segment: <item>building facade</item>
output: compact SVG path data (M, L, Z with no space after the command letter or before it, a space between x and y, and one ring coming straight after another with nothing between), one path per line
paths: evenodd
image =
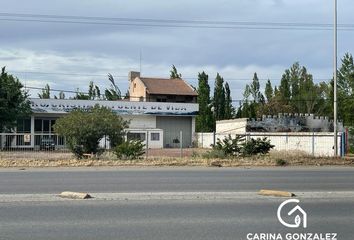
M65 148L65 139L57 135L54 131L53 127L57 119L64 116L75 109L87 109L91 108L97 104L109 108L115 113L130 122L128 130L126 129L128 139L141 139L150 148L169 148L180 147L180 143L184 147L191 147L195 129L195 118L198 113L198 105L196 101L197 94L184 80L170 80L173 82L164 85L164 88L160 88L158 94L156 94L156 86L161 84L161 81L168 81L171 79L163 79L149 78L149 85L143 82L139 83L140 73L137 78L130 78L130 83L129 90L131 94L129 100L114 101L94 100L50 99L30 99L32 111L31 117L24 119L18 120L17 126L12 133L3 133L0 137L0 148L19 148L40 149L40 145L43 139L51 139L55 142L56 149ZM108 147L109 143L105 140L101 145ZM170 88L176 89L171 92ZM129 76L134 75L130 72Z

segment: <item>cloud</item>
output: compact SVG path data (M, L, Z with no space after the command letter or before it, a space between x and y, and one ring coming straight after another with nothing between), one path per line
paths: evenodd
M79 90L86 92L90 81L92 81L102 89L108 88L110 84L107 79L107 74L112 73L120 89L125 93L128 87L128 71L139 71L140 67L136 59L130 59L113 55L93 54L77 52L69 54L65 54L52 51L48 51L42 52L18 49L8 49L6 50L0 50L0 54L7 61L0 61L0 65L6 65L9 72L19 77L22 82L28 87L43 87L48 83L52 89L61 89L71 91ZM232 98L241 100L244 87L251 82L254 73L257 72L261 82L261 86L264 87L266 80L271 79L274 84L278 84L284 70L291 66L275 65L259 65L255 64L243 66L244 65L229 65L222 67L215 65L193 65L187 64L176 65L178 70L187 81L194 86L197 86L197 76L199 72L205 71L209 76L209 83L213 89L216 74L220 73L229 84L232 91ZM168 78L171 65L166 63L154 64L142 62L142 75L150 77L164 77ZM308 69L315 76L325 76L330 69ZM32 96L37 97L38 90L31 90Z
M330 78L332 74L333 31L257 29L228 29L172 28L94 25L40 23L0 21L3 34L0 39L0 66L7 65L9 71L23 72L68 73L64 74L17 73L20 77L36 86L50 82L53 88L76 89L86 90L89 81L94 81L103 88L108 85L106 74L111 73L115 75L123 93L127 86L127 71L139 69L139 53L142 52L142 71L145 76L168 76L171 65L175 64L182 73L195 86L197 73L204 70L209 74L211 86L218 71L230 83L234 98L242 97L242 90L245 84L252 79L253 73L257 72L260 78L272 80L274 84L278 83L283 71L297 61L306 66L315 78L323 79ZM6 12L84 16L194 20L245 22L257 22L332 23L333 6L331 2L299 0L242 0L236 1L230 0L210 1L194 0L166 1L158 0L154 1L138 0L125 1L121 0L105 0L75 1L63 0L49 3L43 0L19 1L2 4L2 12ZM346 52L354 53L353 31L339 32L339 57ZM353 1L343 0L338 3L340 23L350 23L354 21L352 13Z

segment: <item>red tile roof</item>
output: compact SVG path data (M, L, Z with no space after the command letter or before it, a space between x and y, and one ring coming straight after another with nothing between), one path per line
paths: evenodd
M198 95L196 91L188 84L183 80L181 79L174 79L152 78L140 78L140 79L145 85L147 89L147 93L150 94L155 94L176 95L196 96Z

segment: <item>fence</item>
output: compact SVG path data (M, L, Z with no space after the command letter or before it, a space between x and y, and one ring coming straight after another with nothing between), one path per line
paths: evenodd
M262 138L266 137L275 146L273 150L282 151L300 151L313 156L334 156L334 137L333 133L306 132L296 133L298 132L286 133L278 133L262 132L264 133L256 132L250 132L245 134L246 140L251 138L255 139L258 138ZM200 148L209 148L216 143L218 139L222 140L230 134L204 133L195 133L195 141L196 145ZM342 157L346 152L347 147L346 144L346 134L341 132L338 136L338 152ZM235 134L231 134L231 136L235 136Z
M62 137L55 134L49 134L11 133L0 133L0 159L13 160L23 160L34 161L41 160L52 161L73 159L74 155L73 154L66 145L65 138ZM145 157L153 158L158 157L172 157L170 158L188 157L192 156L193 152L198 150L191 148L182 148L182 133L178 137L179 141L172 148L156 148L154 141L148 141L148 137L143 142L145 145ZM98 157L101 159L114 160L116 158L110 147L109 139L103 137L99 144L100 148L107 149L103 154ZM146 135L150 135L150 131L148 129Z

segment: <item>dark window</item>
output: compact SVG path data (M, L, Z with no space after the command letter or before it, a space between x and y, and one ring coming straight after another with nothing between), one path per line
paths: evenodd
M53 127L56 121L57 120L51 120L51 132L54 133L54 128Z
M17 121L17 133L30 133L31 131L31 120L29 119L20 119L18 120Z
M29 133L31 132L31 119L25 119L24 122L24 132Z
M43 120L43 132L49 132L49 120Z
M146 137L145 135L147 134L143 133L133 133L129 132L127 135L127 139L130 140L138 140L145 141Z
M35 119L35 132L42 132L42 119Z
M151 133L151 141L159 141L160 139L160 133Z

